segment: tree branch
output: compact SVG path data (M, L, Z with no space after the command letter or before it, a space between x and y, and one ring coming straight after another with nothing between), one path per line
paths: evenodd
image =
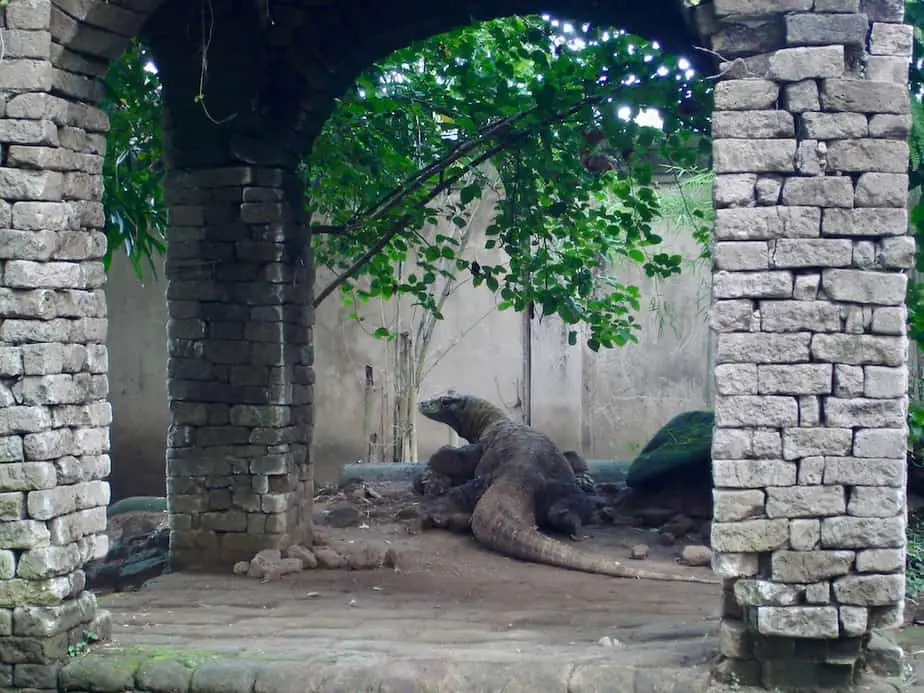
M512 143L529 135L529 130L509 132L512 124L538 108L534 106L501 120L488 127L482 135L455 148L440 160L418 172L404 184L386 195L381 202L373 206L374 211L364 218L361 214L362 224L373 220L395 207L412 191L421 187L426 180L474 150L479 145L505 132L510 133L503 140L468 162L465 170L445 179L429 190L422 200L416 204L415 208L426 206L438 195L461 179L467 171L474 168L509 148ZM315 308L338 287L362 268L376 255L404 228L412 216L409 212L402 215L391 225L386 233L344 272L320 292L312 302ZM583 98L564 111L543 120L540 125L562 122L585 106L601 102L603 95ZM355 222L345 226L346 233L361 225Z

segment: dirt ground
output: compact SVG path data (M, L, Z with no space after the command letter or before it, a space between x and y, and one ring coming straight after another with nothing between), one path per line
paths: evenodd
M267 582L235 575L172 574L150 581L140 591L100 596L100 605L113 615L113 639L118 646L197 647L249 655L299 659L312 653L331 652L340 657L447 657L480 661L573 660L603 657L643 666L704 666L717 650L719 586L611 578L511 560L479 547L472 538L439 531L414 533L415 520L395 521L395 514L412 515L416 497L391 489L381 501L357 504L363 508L361 525L342 529L322 528L332 546L346 549L370 541L397 549L400 570L310 570ZM676 560L684 544L660 546L656 532L625 526L594 526L583 546L646 569L711 577L710 569L679 565ZM644 543L650 547L650 558L639 561L629 559L630 547ZM335 503L317 503L318 519Z

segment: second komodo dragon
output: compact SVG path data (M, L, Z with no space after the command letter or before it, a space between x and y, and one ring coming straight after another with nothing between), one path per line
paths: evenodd
M585 572L627 578L717 584L718 580L686 575L672 575L634 568L607 557L595 554L540 533L536 525L535 495L549 482L575 483L574 472L564 456L547 436L525 424L514 421L488 401L469 395L451 392L420 402L418 411L427 418L448 425L471 444L481 446L481 454L474 469L470 475L484 480L484 489L477 501L471 519L471 531L478 542L500 553L523 560ZM433 470L443 473L436 464Z

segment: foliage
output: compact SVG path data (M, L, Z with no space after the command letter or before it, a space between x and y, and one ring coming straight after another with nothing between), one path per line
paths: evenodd
M156 75L145 68L150 59L139 40L133 40L121 59L113 64L104 81L106 92L100 107L109 115L110 125L103 168L104 184L104 204L108 245L104 263L108 270L115 250L122 250L130 260L139 279L143 277L142 261L146 260L152 272L157 274L152 255L164 253L166 236L167 218L163 197L162 133L160 123L162 108L160 85Z
M367 70L339 101L305 165L310 213L320 223L314 238L316 261L334 270L338 278L318 294L317 304L339 287L347 304L403 294L441 318L433 288L437 278L465 273L500 296L499 308L560 316L567 324L587 323L591 350L633 341L640 292L608 272L606 257L614 252L642 265L649 276L664 277L679 272L681 257L656 251L661 240L651 229L660 207L653 185L655 155L681 166L691 166L697 153L689 140L694 129L703 129L703 86L690 84L690 73L663 67L668 60L649 44L622 32L609 32L585 26L563 37L551 22L536 18L513 17L469 27L413 44ZM420 230L442 216L464 227L464 206L484 193L486 161L500 173L504 193L487 233L486 250L502 247L507 259L492 264L476 253L460 256L456 241L446 235L425 239ZM631 120L646 107L657 107L665 119L663 132ZM403 276L402 267L413 262L416 270ZM571 330L568 341L576 343L577 331ZM383 326L375 334L390 335Z
M339 288L348 303L405 294L434 315L442 318L434 280L462 275L500 295L499 308L559 315L569 324L588 323L590 348L609 347L633 340L640 292L608 273L603 259L612 251L643 265L648 276L663 277L679 272L681 257L657 251L661 240L651 229L660 207L652 183L654 154L682 168L694 163L690 132L705 130L704 85L691 83L692 73L648 43L622 32L607 32L585 25L578 30L536 17L513 17L468 27L414 44L369 68L340 100L303 165L317 261L338 273L335 283L319 292L316 305ZM114 250L124 249L141 277L141 262L164 249L166 219L161 189L160 91L142 45L136 42L108 74L105 108L113 121L105 167L108 263ZM507 261L489 263L472 251L466 258L448 234L426 240L420 230L441 216L462 227L468 222L464 207L483 194L487 182L486 163L499 172L504 191L486 245L504 249ZM645 106L658 108L664 120L663 131L632 121ZM384 326L375 334L389 336Z

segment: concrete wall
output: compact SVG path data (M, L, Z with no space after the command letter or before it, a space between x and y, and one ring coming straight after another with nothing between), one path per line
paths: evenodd
M528 353L525 347L527 331L522 314L494 312L492 295L484 288L465 287L450 297L444 312L449 319L437 324L429 360L432 366L420 389L423 396L453 387L489 398L517 417L525 417L528 403L532 424L548 433L561 447L581 449L588 458L630 458L667 419L682 411L710 406L709 334L706 318L712 278L708 264L687 262L682 275L658 283L648 279L641 270L630 265L618 268L626 282L641 286L643 298L639 344L595 353L580 346L568 347L565 327L555 318L531 321ZM163 283L152 279L142 288L125 259L119 256L113 263L108 286L110 321L110 367L114 420L112 428L113 496L162 493L167 419L165 383L166 346ZM393 325L395 307L369 302L360 313L370 319L362 327L350 319L335 293L318 311L315 333L316 362L314 458L318 481L335 479L342 463L368 458L370 433L375 435L375 454L387 461L392 459L395 343L374 339L370 333L384 322ZM664 221L657 226L667 248L692 259L698 251L687 228ZM418 450L422 459L450 439L447 428L418 417ZM406 303L399 308L403 326L412 330L418 322ZM493 200L487 200L480 211L479 229L487 225ZM371 368L373 386L366 396L366 365ZM324 286L330 277L319 271L317 286ZM530 378L525 382L527 352L532 363ZM484 242L480 233L472 242Z
M109 319L108 335L110 399L113 410L113 422L110 430L112 467L110 481L113 500L132 495L164 495L166 482L165 457L168 416L166 385L167 340L166 334L167 312L164 293L163 258L157 260L157 279L150 275L147 266L145 284L140 283L126 257L120 253L113 258L106 289Z

